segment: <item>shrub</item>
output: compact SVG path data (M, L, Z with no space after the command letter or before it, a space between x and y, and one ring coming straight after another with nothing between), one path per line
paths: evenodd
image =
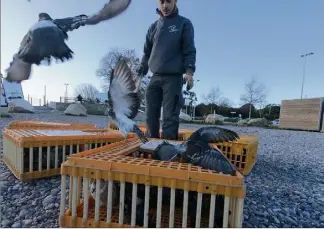
M227 118L223 121L226 122L231 122L236 123L241 119L238 117L234 117L236 118Z

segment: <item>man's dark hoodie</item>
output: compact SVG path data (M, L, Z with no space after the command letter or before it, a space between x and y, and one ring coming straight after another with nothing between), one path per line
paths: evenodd
M166 17L161 13L159 9L155 9L160 16L161 17L149 27L146 37L144 48L144 54L141 63L141 74L146 75L149 68L154 75L181 75L187 72L195 73L196 51L194 37L194 29L190 20L180 15L177 6L172 14Z

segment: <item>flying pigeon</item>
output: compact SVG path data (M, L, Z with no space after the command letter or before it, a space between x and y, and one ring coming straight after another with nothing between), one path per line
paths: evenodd
M178 158L184 162L199 166L205 169L215 170L215 171L234 175L236 170L232 164L228 160L220 151L210 146L209 143L214 143L228 141L233 141L239 138L238 134L230 130L218 127L203 127L194 132L189 138L181 144L176 145L163 141L156 147L153 159L168 161ZM136 124L132 119L137 115L140 104L140 95L139 91L141 78L133 75L127 63L124 59L120 59L111 75L108 96L108 114L115 122L124 136L126 137L128 132L135 132L144 144L150 144L149 140L145 137Z
M77 16L60 19L52 19L48 13L40 13L38 16L39 18L37 23L32 26L22 40L18 53L14 54L13 59L7 71L7 81L12 82L20 82L29 79L33 64L40 65L42 61L47 61L50 65L52 57L63 62L72 58L73 52L67 45L65 42L68 38L67 32L72 31L86 25L94 25L117 16L126 10L130 4L132 0L110 0L99 12L93 15L89 16L82 14Z
M147 142L148 141L143 135L141 131L133 120L137 114L140 107L140 89L141 77L132 74L131 70L127 63L125 59L121 58L117 63L115 67L112 72L110 79L110 83L108 93L108 114L115 122L119 128L119 129L127 141L127 132L135 132L140 137L143 142Z

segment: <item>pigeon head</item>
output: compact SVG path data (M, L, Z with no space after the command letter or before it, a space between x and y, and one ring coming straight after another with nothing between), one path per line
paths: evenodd
M41 13L37 16L39 16L39 21L44 20L54 20L48 15L50 14L45 13Z

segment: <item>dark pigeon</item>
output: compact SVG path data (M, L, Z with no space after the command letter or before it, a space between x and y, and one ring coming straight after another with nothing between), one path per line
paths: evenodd
M32 67L33 64L40 65L42 61L47 61L50 65L52 57L63 62L72 58L73 58L73 52L64 41L68 39L68 32L75 30L86 25L94 25L106 20L116 17L127 9L131 2L131 0L110 0L99 12L93 15L89 16L83 14L77 16L60 19L53 19L46 13L40 13L38 22L33 25L23 39L17 54L14 55L13 60L7 70L7 74L6 79L10 82L20 82L29 79Z

